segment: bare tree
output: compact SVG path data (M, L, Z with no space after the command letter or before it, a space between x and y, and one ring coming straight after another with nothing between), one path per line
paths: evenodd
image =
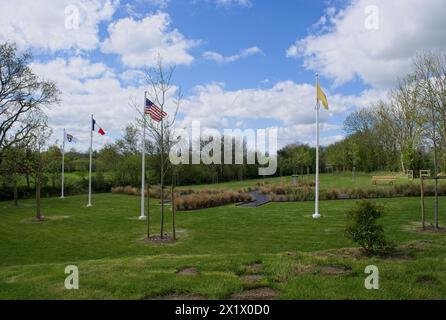
M159 156L160 172L161 206L160 239L164 238L165 196L165 179L167 173L171 168L168 155L172 147L178 142L174 134L175 123L182 98L181 90L176 87L172 81L175 67L171 66L166 67L163 63L162 57L158 56L156 66L151 68L146 71L146 80L149 86L147 93L150 100L154 103L164 112L168 108L174 111L160 121L155 121L149 117L143 117L143 110L137 102L130 102L141 115L140 126L144 125L148 133L150 139L153 143ZM142 124L142 118L146 120Z
M40 121L43 113L42 108L59 102L59 91L54 82L42 80L34 74L29 66L32 57L30 53L26 53L19 56L16 51L15 46L6 43L0 45L0 156L3 149L30 138L32 132L40 126Z

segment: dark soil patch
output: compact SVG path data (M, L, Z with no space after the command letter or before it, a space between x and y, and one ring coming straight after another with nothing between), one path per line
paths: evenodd
M315 266L311 265L299 265L295 273L297 275L299 275L311 273L315 273L317 269L316 268Z
M436 277L432 275L426 274L427 275L422 275L417 277L416 280L417 283L428 286L432 285L436 285L441 283L441 281Z
M177 274L179 275L190 276L194 276L198 275L198 270L194 267L188 267L178 271Z
M174 294L169 294L167 295L149 298L146 300L184 300L188 301L193 300L204 300L207 298L203 296L198 294L187 293L181 294L183 293L172 293Z
M402 248L409 249L423 250L428 248L432 247L433 241L429 240L415 240L403 245Z
M364 249L360 248L342 248L340 249L336 249L317 252L310 254L317 257L341 257L352 258L356 260L366 259L373 256L367 254ZM396 249L389 252L375 255L375 257L385 260L411 260L414 258L409 251L408 253L408 249L421 249L426 248L427 244L416 243L414 242Z
M353 273L352 270L350 266L340 265L325 265L321 266L303 265L304 266L299 266L297 270L296 271L296 275L309 274L315 274L326 276L332 276L349 275Z
M413 254L407 251L409 250L405 249L397 249L385 254L381 254L376 257L380 257L378 258L389 261L408 260L413 260L414 258Z
M47 218L42 216L40 219L38 219L35 217L22 220L22 222L27 223L40 223L45 222L51 220Z
M365 258L366 256L365 251L361 248L343 248L339 249L334 249L321 251L312 253L313 256L320 257L345 257L357 259Z
M263 279L264 278L260 275L244 275L240 277L243 281L251 283L257 283L262 281Z
M260 262L256 262L256 263L248 265L244 265L243 268L244 268L249 272L253 273L257 273L261 271L263 267L263 264Z
M346 266L321 266L317 268L318 273L322 275L332 276L343 275L351 274L352 271L351 268L350 268Z
M417 233L433 233L446 234L446 228L442 227L440 227L436 229L432 226L426 226L425 228L421 227L417 227L416 230Z
M173 239L173 237L167 234L165 234L162 239L160 236L161 235L152 236L149 238L148 239L147 237L143 240L148 243L167 244L170 243L174 243L177 241Z
M21 222L26 223L38 223L50 221L57 221L64 220L70 218L70 216L59 216L43 217L43 215L41 219L38 219L35 217L22 220Z
M233 294L228 298L231 300L272 300L276 299L279 295L279 291L273 289L268 287L264 287L255 289L247 290L246 290L242 292Z

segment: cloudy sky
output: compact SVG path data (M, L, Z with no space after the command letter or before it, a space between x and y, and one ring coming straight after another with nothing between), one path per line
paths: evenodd
M202 125L218 129L233 128L279 128L279 146L294 142L314 144L315 118L314 73L318 72L330 103L330 110L321 113L322 143L327 144L343 138L342 122L351 111L386 96L386 92L394 86L398 78L410 71L411 61L418 51L431 49L446 50L446 25L444 0L320 0L136 0L132 1L120 0L0 0L0 42L14 42L20 51L29 50L34 54L33 69L42 77L56 81L63 94L61 105L48 110L50 123L54 130L54 138L61 140L63 127L79 138L78 149L87 149L89 142L90 113L94 113L97 122L108 134L104 137L95 137L96 148L120 137L125 126L134 121L137 114L128 101L143 101L143 92L147 87L142 72L155 63L158 54L162 55L165 63L177 66L174 79L177 88L181 88L184 97L177 125L185 128L194 120L200 120Z

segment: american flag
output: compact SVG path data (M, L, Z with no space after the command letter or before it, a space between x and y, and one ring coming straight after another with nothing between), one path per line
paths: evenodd
M168 114L163 111L151 101L150 100L146 98L145 113L145 114L149 114L154 121L159 122L164 118L167 116L167 115Z

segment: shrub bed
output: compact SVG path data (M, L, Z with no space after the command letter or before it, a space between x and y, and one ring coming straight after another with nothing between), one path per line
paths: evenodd
M201 209L225 205L232 203L249 202L254 200L250 194L244 190L232 191L213 190L209 189L196 191L191 189L175 189L175 206L177 210L181 211ZM115 194L123 194L141 196L140 189L133 187L127 186L125 187L116 187L111 189L111 192ZM161 199L161 190L159 187L150 188L150 197L152 198ZM171 196L170 191L166 190L165 195L165 199L169 200ZM144 194L147 195L147 189Z
M252 196L248 193L243 191L228 191L204 190L202 191L177 197L175 200L176 209L180 211L193 210L213 207L220 206L232 203L249 202L254 200Z
M323 200L350 199L368 199L381 198L404 197L418 197L421 195L420 184L409 183L394 186L389 188L374 188L364 189L360 188L320 190L320 199ZM297 188L289 184L269 185L262 184L258 186L259 191L269 197L270 201L275 202L313 201L315 197L314 184L300 184ZM434 185L425 185L424 190L424 196L434 196ZM440 184L438 190L440 196L446 196L446 184Z

